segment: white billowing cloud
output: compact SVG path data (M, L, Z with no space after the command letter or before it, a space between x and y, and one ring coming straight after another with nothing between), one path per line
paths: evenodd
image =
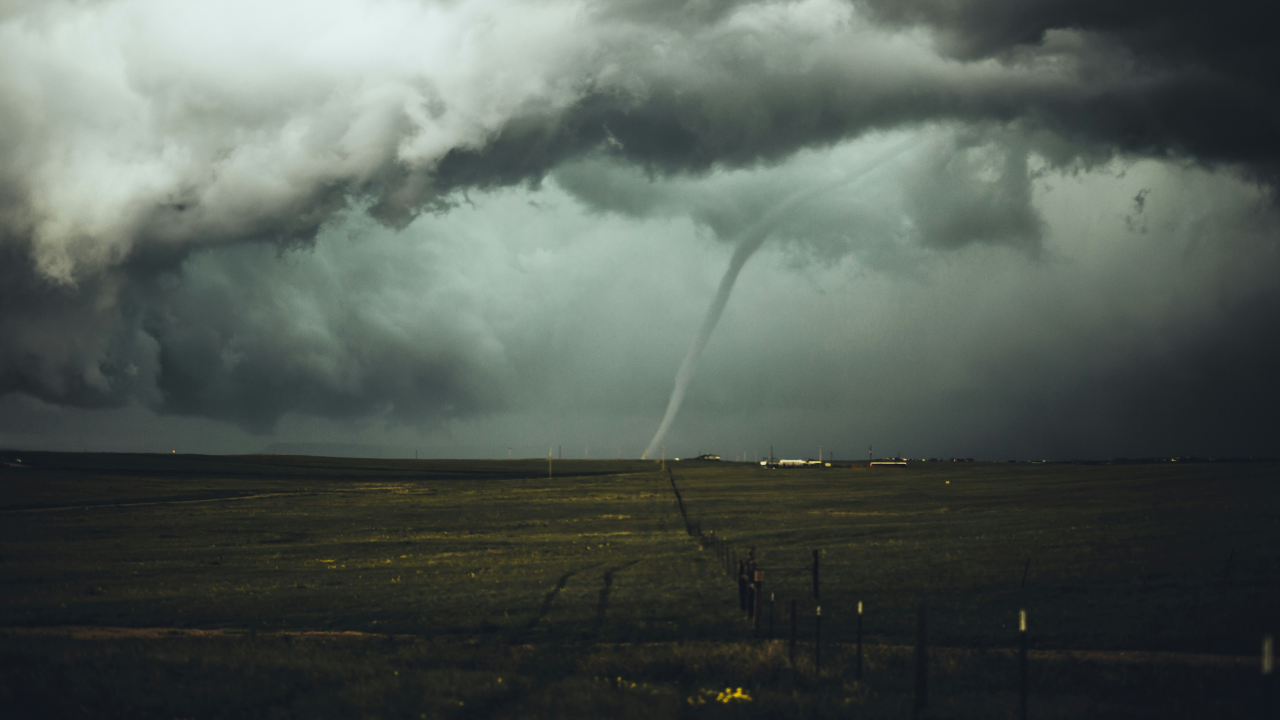
M26 242L41 274L65 282L123 262L139 252L179 258L184 248L247 241L304 242L354 198L368 198L370 213L401 225L454 187L534 180L563 160L607 139L622 158L671 170L779 159L800 148L824 145L874 129L942 117L1010 120L1028 112L1052 111L1056 103L1139 92L1153 81L1148 75L1093 69L1083 78L1084 59L1056 50L1050 60L957 62L937 56L921 31L884 32L838 0L746 4L704 24L678 28L608 14L606 6L575 1L524 3L483 0L431 3L403 0L253 3L240 2L119 0L39 5L0 21L0 115L7 129L0 141L0 232L5 242ZM451 168L441 188L437 170L452 153L468 168Z
M573 3L518 5L477 0L442 5L390 0L383 2L126 2L51 4L0 24L0 112L7 119L3 151L12 206L6 234L29 233L40 271L60 281L119 262L140 244L203 244L311 233L353 194L386 195L404 191L406 205L431 198L402 179L383 177L392 169L426 172L450 149L479 146L519 109L532 102L555 110L574 100L583 81L577 67L595 39L583 30L583 7Z

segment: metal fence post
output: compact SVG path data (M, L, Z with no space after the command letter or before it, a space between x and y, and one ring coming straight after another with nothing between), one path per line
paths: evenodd
M855 680L860 682L862 678L862 633L863 605L862 601L858 601L857 606L857 635L856 639L857 647Z
M815 616L814 654L815 668L815 677L820 677L821 643L821 622L822 618L821 611L821 605L817 605Z
M1273 668L1274 664L1273 653L1273 639L1272 635L1265 635L1262 641L1261 664L1262 686L1262 717L1266 720L1274 720L1275 714L1274 685Z
M813 563L812 564L813 597L816 602L819 598L819 550L814 549L812 552Z

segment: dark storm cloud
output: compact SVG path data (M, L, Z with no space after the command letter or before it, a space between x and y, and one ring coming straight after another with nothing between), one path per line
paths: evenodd
M1032 181L1045 170L1028 167L1035 139L1006 126L977 126L917 129L908 140L883 138L875 144L893 165L877 169L875 182L898 189L897 219L909 222L908 237L925 248L953 249L974 243L1013 246L1036 252L1042 238L1043 223L1032 203ZM711 229L720 238L729 239L756 222L783 199L801 190L841 181L842 165L811 158L765 174L739 173L720 182L674 179L659 183L634 165L613 159L594 159L563 164L554 173L557 183L594 209L639 217L652 215L687 216ZM770 234L804 246L815 255L835 259L872 239L889 240L902 234L900 221L885 227L884 204L868 207L857 199L866 196L865 181L851 188L836 188L808 199ZM856 227L863 241L852 244L849 228Z
M125 304L120 295L129 291L118 287L109 276L92 278L81 288L69 288L48 283L39 277L21 246L0 246L0 331L0 387L89 407L120 405L134 398L154 399L147 390L154 372L154 341L139 333L129 332Z
M199 254L245 245L306 246L342 211L354 205L394 228L461 201L457 191L535 183L572 160L604 156L663 180L783 162L797 152L879 132L944 123L973 129L939 143L903 177L904 206L919 245L944 249L989 242L1035 248L1043 229L1031 202L1029 158L1033 151L1056 168L1095 164L1121 152L1231 164L1269 182L1276 176L1274 62L1257 22L1228 38L1248 13L1215 17L1193 6L1110 8L1099 3L867 3L876 25L839 3L637 2L590 6L385 3L372 12L354 1L271 9L245 25L232 7L136 2L6 6L0 19L0 250L5 254L0 389L82 407L142 402L161 411L217 417L262 430L287 410L341 417L386 411L419 417L480 412L501 406L501 354L461 329L407 338L342 308L331 308L309 335L284 283L248 302L216 262ZM661 201L583 187L577 192L598 208L645 215ZM750 220L709 199L696 216L722 236ZM348 290L320 285L299 291L307 299ZM931 53L919 27L931 31L943 56ZM269 251L254 272L272 273Z
M167 411L229 420L256 431L268 430L285 410L325 417L375 416L430 425L455 415L501 409L503 398L495 393L505 374L501 353L483 327L470 326L463 296L449 314L420 306L408 328L387 316L402 309L371 300L378 295L376 284L395 280L384 254L372 262L342 254L316 262L279 267L270 249L247 247L195 259L182 285L156 288L152 305L165 308L165 316L151 314L143 325L159 345L157 385ZM424 284L443 284L428 273L418 278ZM329 263L344 262L365 266L339 269Z
M760 28L717 34L687 30L685 40L698 42L696 49L676 46L684 63L670 64L641 49L621 44L618 54L640 93L619 92L619 85L598 86L557 117L514 118L484 147L450 152L438 174L447 183L513 182L542 172L565 156L607 142L623 157L660 171L702 170L717 164L742 165L779 159L802 147L825 144L873 130L935 120L1014 122L1051 133L1040 137L1051 160L1066 164L1080 157L1094 161L1115 151L1241 165L1266 183L1276 180L1280 101L1274 91L1280 59L1261 4L1237 4L1225 11L1204 4L1032 2L1007 1L858 3L887 27L928 29L941 53L965 62L958 66L939 64L884 43L868 54L789 36L780 28L775 43L760 42ZM626 15L656 24L674 16L722 19L729 3L636 3ZM885 38L854 32L836 41L856 44ZM732 8L758 9L761 3L739 3Z
M1012 357L997 363L1000 380L986 385L982 394L961 392L952 401L966 410L960 414L971 427L982 429L971 451L996 460L1007 454L1018 459L1201 456L1233 457L1274 456L1280 449L1275 438L1279 426L1274 411L1280 400L1280 381L1274 371L1280 351L1274 328L1280 313L1280 294L1265 290L1224 304L1214 312L1216 321L1190 334L1171 328L1159 344L1069 384L1027 382L1014 394L1002 388L1042 364L1018 366Z
M1236 163L1271 185L1280 179L1280 142L1274 130L1280 120L1280 94L1276 93L1280 52L1273 38L1270 5L1257 2L1210 3L1137 1L1117 3L1092 0L905 0L857 0L871 15L890 26L930 28L940 52L967 62L989 57L1015 63L1054 58L1064 52L1074 54L1104 73L1103 64L1120 62L1156 80L1138 95L1108 95L1074 108L1057 108L1058 113L1037 115L1046 126L1067 135L1109 144L1125 152L1182 155L1213 163Z
M939 248L954 248L977 242L1014 245L1037 249L1042 235L1042 221L1032 205L1031 174L1028 169L1028 148L1016 138L1003 134L985 137L977 133L963 133L918 164L907 183L907 211L914 222L914 235L922 245Z

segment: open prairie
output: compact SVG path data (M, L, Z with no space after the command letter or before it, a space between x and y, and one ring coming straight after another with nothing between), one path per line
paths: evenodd
M1280 491L1275 464L1060 465L925 463L902 469L831 468L782 471L732 463L579 461L547 461L394 461L268 456L99 455L5 452L0 458L0 703L26 717L720 717L902 717L912 705L914 613L922 604L928 615L930 717L1013 717L1017 708L1016 611L1029 611L1031 717L1193 717L1253 714L1263 698L1257 656L1261 637L1277 628L1276 590L1280 588ZM759 637L739 610L736 577L722 561L753 546L765 572L765 613ZM820 552L822 664L814 668L813 549ZM799 644L793 668L786 638L788 600L797 599ZM856 607L865 603L863 681L856 681Z

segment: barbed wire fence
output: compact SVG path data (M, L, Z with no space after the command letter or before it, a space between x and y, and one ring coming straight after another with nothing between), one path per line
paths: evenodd
M665 468L686 533L704 549L714 553L723 572L738 583L739 610L750 624L753 638L776 640L776 598L783 596L788 616L787 636L788 660L793 671L798 671L797 650L802 622L800 599L811 594L813 623L811 645L814 676L822 675L821 550L811 549L811 563L765 566L758 563L756 546L743 547L718 536L714 530L704 530L700 519L691 516L670 468ZM922 601L915 607L913 702L911 716L920 719L928 705L928 613L926 604ZM1259 706L1263 719L1275 720L1278 710L1272 634L1261 637ZM1026 607L1018 610L1016 643L1018 702L1018 718L1027 720L1029 703L1028 614ZM863 600L856 601L854 678L856 683L863 683ZM1024 588L1031 562L1028 556L1018 587ZM1229 557L1225 578L1230 576L1231 561Z

